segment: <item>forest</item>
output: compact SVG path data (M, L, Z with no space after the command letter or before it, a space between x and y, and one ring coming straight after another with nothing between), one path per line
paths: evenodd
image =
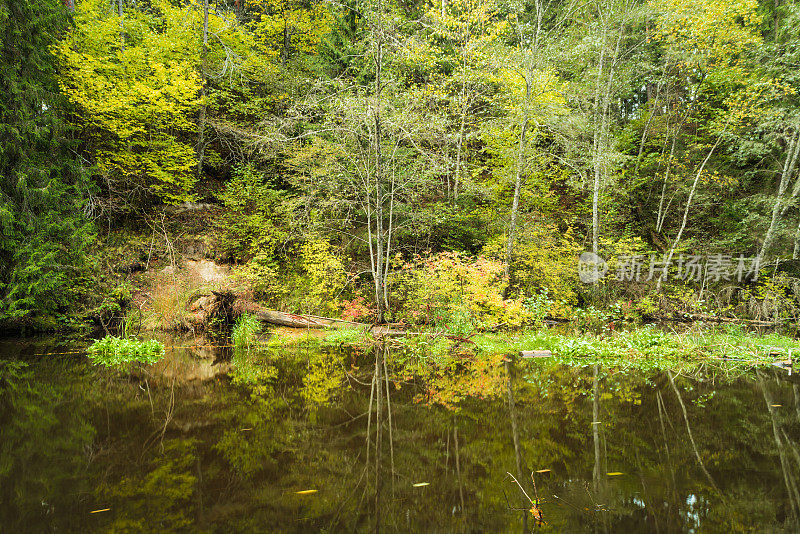
M0 0L0 524L18 532L652 532L799 532L800 523L800 342L800 4L797 0Z
M19 332L118 328L137 312L140 326L179 327L187 299L209 280L186 277L185 261L224 268L222 286L270 309L374 323L386 322L457 331L526 327L547 320L645 321L678 317L782 323L796 319L800 306L800 168L800 7L792 0L341 0L1 0L0 21L0 329Z

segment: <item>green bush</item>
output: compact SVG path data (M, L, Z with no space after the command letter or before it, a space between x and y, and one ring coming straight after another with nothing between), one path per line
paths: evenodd
M258 171L250 164L236 170L234 177L227 185L219 197L227 211L216 223L216 245L223 254L238 262L246 264L244 275L250 280L259 296L270 298L280 298L282 294L278 283L285 259L282 251L289 238L286 228L286 211L283 206L285 192L275 188L264 173Z
M142 341L111 336L95 341L87 350L88 358L96 365L118 368L136 362L147 364L152 364L158 361L164 356L165 350L164 345L156 340Z

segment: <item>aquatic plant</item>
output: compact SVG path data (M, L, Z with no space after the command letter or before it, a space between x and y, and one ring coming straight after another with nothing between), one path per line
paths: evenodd
M96 365L103 365L107 367L123 367L130 363L137 362L147 364L152 364L164 357L165 349L163 344L156 340L141 341L134 339L107 336L96 341L87 349L87 354L90 360Z
M343 346L355 348L363 348L369 345L374 341L364 327L345 327L330 330L321 341L322 346L335 347L341 347Z
M390 344L397 349L393 359L413 374L425 372L427 366L444 367L463 364L466 359L488 360L498 355L509 357L523 351L546 350L552 351L552 360L571 365L603 364L640 369L667 369L695 367L713 362L719 365L732 368L766 365L789 357L790 350L794 355L800 355L800 341L777 333L760 334L729 325L715 328L692 329L684 332L667 331L649 324L627 331L606 331L602 334L579 333L557 329L532 330L513 333L483 333L462 338L429 332L391 338ZM365 333L356 331L330 332L322 341L322 345L357 348L365 345Z
M257 337L261 330L262 325L258 318L254 315L245 313L240 316L236 321L231 336L232 343L235 349L250 348L256 341Z

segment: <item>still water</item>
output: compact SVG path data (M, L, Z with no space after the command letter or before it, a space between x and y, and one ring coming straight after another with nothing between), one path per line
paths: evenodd
M422 366L393 351L359 353L302 349L236 353L214 348L175 348L154 367L122 375L93 367L74 345L29 340L0 342L0 532L625 532L797 532L800 509L800 390L786 371L767 367L759 371L702 367L683 372L563 365L547 361L428 361ZM375 360L385 356L387 365L375 376Z

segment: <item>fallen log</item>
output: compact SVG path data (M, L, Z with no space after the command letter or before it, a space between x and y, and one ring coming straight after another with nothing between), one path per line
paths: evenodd
M549 350L533 350L529 351L520 351L519 354L520 357L525 359L538 358L546 358L552 356L552 352Z
M744 324L754 326L777 326L789 320L782 319L771 321L766 321L717 316L700 313L686 313L681 315L667 317L661 320L679 322L702 321L709 322L731 324Z
M223 319L230 324L237 318L246 313L251 315L263 322L278 326L307 329L325 329L358 328L376 337L400 337L414 335L438 337L445 337L454 341L459 345L463 343L475 343L470 338L474 333L466 337L442 332L422 332L406 330L403 324L393 324L375 325L307 314L296 314L268 309L249 299L230 291L211 291L211 293L196 293L190 297L186 305L186 327L195 330L201 329L213 319Z

